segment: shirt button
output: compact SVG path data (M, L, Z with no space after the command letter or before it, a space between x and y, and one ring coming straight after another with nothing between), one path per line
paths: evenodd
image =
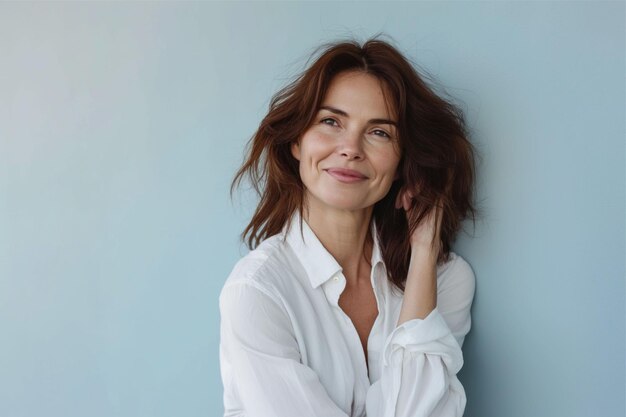
M339 281L339 278L340 277L336 276L332 279L334 279L334 281Z

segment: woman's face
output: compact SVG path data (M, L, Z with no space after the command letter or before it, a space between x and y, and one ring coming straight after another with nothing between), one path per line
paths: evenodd
M299 161L299 173L305 187L306 197L309 207L330 208L355 211L372 206L387 194L395 178L400 158L398 134L395 115L388 112L383 94L383 84L374 76L360 72L351 71L337 74L331 82L313 123L302 135L299 143L291 146L292 155Z

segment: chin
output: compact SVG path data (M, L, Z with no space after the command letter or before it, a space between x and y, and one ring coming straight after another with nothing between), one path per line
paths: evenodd
M326 206L331 207L338 210L347 210L351 211L360 210L369 206L360 201L355 201L355 199L348 199L344 192L344 195L325 196L327 197L319 200L321 202Z

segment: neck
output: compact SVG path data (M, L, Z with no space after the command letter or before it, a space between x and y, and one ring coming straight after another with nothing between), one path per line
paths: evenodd
M337 261L342 268L347 281L347 286L357 287L363 284L369 285L373 244L370 229L370 221L372 216L373 206L362 210L355 211L337 210L325 210L305 209L303 215L304 219L326 249Z

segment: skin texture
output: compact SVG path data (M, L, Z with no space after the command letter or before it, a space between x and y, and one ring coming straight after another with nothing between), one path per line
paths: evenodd
M365 348L368 335L377 313L370 280L372 243L369 234L369 226L374 204L387 194L394 180L398 178L399 151L397 132L395 125L371 119L397 120L392 107L386 105L383 93L384 85L373 75L351 71L338 74L332 80L313 123L291 147L291 153L299 162L299 174L306 188L304 217L321 242L341 266L347 281L340 303L355 325ZM424 318L436 306L436 262L439 246L431 244L434 235L437 243L441 220L432 212L411 236L412 254L399 324L413 318ZM329 168L347 168L355 170L366 176L364 180L351 183L341 182L325 170ZM398 209L410 210L411 190L402 190L395 204ZM330 107L339 110L341 114L322 107Z

